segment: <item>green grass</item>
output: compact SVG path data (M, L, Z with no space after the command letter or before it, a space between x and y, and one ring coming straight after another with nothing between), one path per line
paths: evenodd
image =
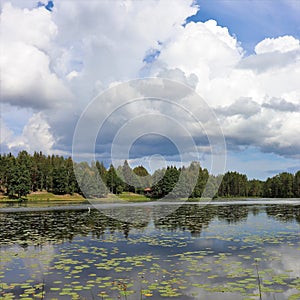
M80 195L75 193L72 195L68 194L62 195L56 195L52 193L46 192L39 192L37 193L33 193L29 194L25 197L22 197L23 200L32 201L83 201L86 199ZM2 196L0 199L0 202L16 202L20 200L18 199L10 199L6 196Z
M56 195L52 193L45 192L43 193L34 193L27 195L28 202L29 201L39 201L50 200L48 201L57 200L65 200L63 201L69 200L73 200L71 201L77 200L81 200L79 201L85 200L84 197L76 193L72 194L73 195L68 194L62 195Z
M86 201L87 199L80 195L75 193L72 195L68 194L62 195L56 195L52 193L46 192L38 192L32 193L27 195L26 197L22 197L23 200L30 202L35 202L58 201ZM125 192L119 195L109 194L106 198L93 199L93 202L106 203L110 203L119 202L120 200L130 202L143 202L152 201L152 199L139 194ZM6 196L2 195L0 199L0 203L14 202L18 202L20 199L11 199Z
M130 202L147 202L152 201L152 199L140 194L137 194L128 192L124 192L121 194L117 196L122 200Z
M29 194L21 199L31 202L59 201L84 201L88 200L83 197L83 196L76 193L72 194L58 195L44 191L42 192L37 192ZM106 198L93 199L93 202L106 203L114 203L122 201L133 202L147 202L154 201L157 199L147 197L144 195L128 192L123 192L122 194L116 195L112 194L108 194ZM246 199L242 197L235 197L229 198L223 197L219 197L212 200L209 198L184 198L176 199L180 202L196 202L219 201L230 201L240 199L238 200ZM20 200L18 199L11 199L4 195L0 193L0 203L17 202ZM252 198L255 199L255 197ZM168 199L165 200L168 201Z

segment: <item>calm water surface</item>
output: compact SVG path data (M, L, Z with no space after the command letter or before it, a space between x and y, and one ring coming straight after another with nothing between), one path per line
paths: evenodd
M261 299L278 299L300 299L300 202L274 204L270 203L261 205L253 204L200 205L196 204L186 204L180 207L169 215L162 217L162 211L172 211L171 204L156 206L149 204L137 205L129 207L107 207L101 211L93 210L89 213L86 207L33 211L29 209L20 211L0 209L0 299L129 299L133 300L148 299L178 299L183 300L206 299ZM126 216L130 217L135 223L125 222ZM120 221L109 216L118 216Z

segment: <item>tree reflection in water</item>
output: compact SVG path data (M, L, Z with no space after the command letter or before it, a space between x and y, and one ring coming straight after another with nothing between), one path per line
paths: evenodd
M6 245L19 244L24 247L28 245L41 245L47 242L57 243L56 242L72 241L75 236L85 236L90 235L99 239L103 238L106 232L113 233L122 233L127 239L133 229L143 230L149 225L149 221L141 223L132 223L119 221L102 213L97 210L93 210L89 213L85 210L69 210L67 211L22 212L20 213L0 213L0 247ZM152 207L152 216L155 228L171 231L177 230L190 232L192 236L200 236L203 229L208 227L211 222L216 219L228 223L238 223L247 220L249 211L255 216L261 211L265 211L269 217L281 222L290 222L294 220L300 224L300 207L287 205L248 206L244 205L204 206L193 204L180 206L176 211L163 218L159 218L161 207ZM120 207L120 214L124 213L127 208Z

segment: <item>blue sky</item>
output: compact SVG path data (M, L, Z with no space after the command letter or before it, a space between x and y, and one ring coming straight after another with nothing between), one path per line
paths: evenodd
M210 19L214 19L222 26L228 27L230 33L236 35L242 46L247 52L247 54L252 54L257 43L265 38L269 38L286 35L291 35L299 39L300 37L300 2L296 0L290 0L286 1L278 0L274 1L270 0L245 0L241 1L213 0L209 1L205 0L196 1L200 8L194 16L187 18L187 22L192 21L196 22L201 21L206 21Z
M166 1L33 1L10 0L1 2L1 52L4 58L0 63L2 81L1 100L1 153L11 151L15 153L22 149L71 156L74 130L81 115L92 99L107 89L130 80L146 77L162 77L190 86L216 114L223 132L227 147L227 162L225 170L234 170L248 174L249 178L263 179L283 171L294 172L300 168L300 95L298 75L300 71L300 1L230 1L216 0L210 1L174 0L171 5ZM146 113L169 117L165 120L176 120L188 132L200 149L198 154L204 167L210 168L207 139L177 108L167 107L163 103L150 105L125 106L121 113L113 111L126 97L135 94L131 85L125 84L123 93L102 101L85 129L88 136L90 124L95 124L102 118L107 124L104 138L96 141L95 149L101 149L97 156L108 165L111 160L110 153L116 132L137 116ZM181 154L172 140L175 128L166 121L153 118L145 124L138 124L150 135L146 138L138 135L128 151L131 165L135 165L156 153L173 164L183 164L197 156L188 147ZM157 96L169 98L182 106L189 107L189 111L196 114L201 107L200 103L183 95L180 99L181 87ZM157 125L164 129L166 136L160 139L150 130ZM82 158L90 157L82 136ZM213 137L216 133L213 128L209 134ZM203 115L199 123L207 121ZM180 162L180 154L186 159Z

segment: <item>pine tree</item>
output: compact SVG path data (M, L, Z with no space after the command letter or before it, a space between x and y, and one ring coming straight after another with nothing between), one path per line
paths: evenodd
M31 186L31 179L30 175L31 163L30 157L26 151L21 151L16 159L12 157L9 158L9 164L7 165L9 173L6 184L7 190L7 194L11 197L17 196L19 198L25 196L30 192Z
M107 181L106 183L107 187L110 191L112 193L116 194L117 192L117 187L120 186L118 189L118 191L120 191L120 187L123 187L123 183L121 179L117 176L117 173L113 165L111 164L109 169L107 173Z
M298 197L299 199L300 195L300 171L299 171L295 174L294 179L294 197Z
M248 181L248 196L253 197L259 197L263 196L263 182L259 180L253 179Z
M104 197L107 193L108 192L104 183L100 180L100 176L98 172L98 169L95 163L92 163L91 168L88 163L84 162L80 162L82 163L76 164L74 165L77 181L78 179L78 185L80 189L80 193L82 194L87 198L97 198Z
M106 183L107 179L107 171L102 161L100 164L99 161L96 161L96 167L101 178L104 183Z
M124 191L132 192L136 192L136 191L141 185L141 183L138 176L136 175L130 167L127 160L125 160L123 165L118 174L124 183L123 188L124 186Z
M287 198L293 197L293 192L294 188L293 187L294 183L294 179L293 174L285 172L279 174L279 178L280 182L281 190L279 194L280 197Z

